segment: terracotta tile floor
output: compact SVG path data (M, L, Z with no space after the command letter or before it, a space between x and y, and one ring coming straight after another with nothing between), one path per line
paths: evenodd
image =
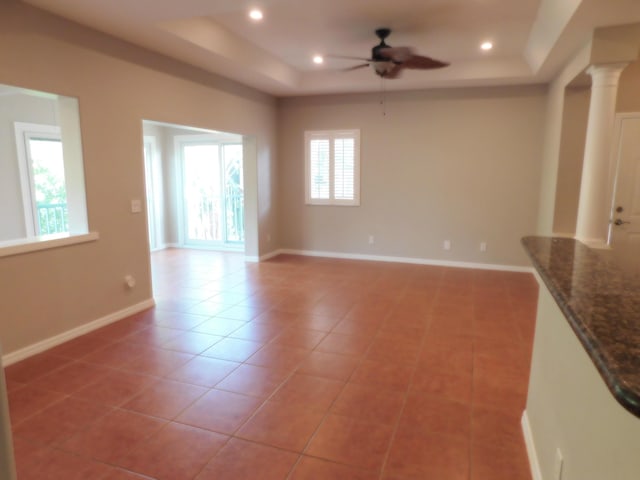
M152 254L153 278L157 306L6 368L19 480L119 479L206 480L242 479L531 480L519 420L525 405L538 285L530 274L282 256L260 264L245 263L241 255L187 250L169 250Z

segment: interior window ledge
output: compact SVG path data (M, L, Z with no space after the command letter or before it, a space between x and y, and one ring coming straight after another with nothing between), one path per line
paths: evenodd
M95 241L99 239L99 232L91 232L84 234L69 234L67 233L41 236L0 242L0 258L10 256L23 254L31 252L56 248L77 244Z

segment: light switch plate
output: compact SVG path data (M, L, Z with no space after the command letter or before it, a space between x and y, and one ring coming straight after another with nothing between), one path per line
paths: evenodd
M131 202L131 213L141 213L142 209L141 199L132 199Z

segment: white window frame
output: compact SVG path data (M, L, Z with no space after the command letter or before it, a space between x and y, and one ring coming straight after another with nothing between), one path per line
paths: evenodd
M305 143L305 203L309 205L355 206L360 206L360 129L349 129L347 130L311 131L305 131L304 139ZM335 199L334 156L334 140L343 138L354 139L354 183L353 187L354 195L353 199ZM319 139L330 141L330 149L329 198L325 199L311 198L311 141Z
M150 251L156 251L164 248L163 225L161 213L162 209L162 197L159 191L162 187L161 164L159 145L157 137L153 135L143 135L143 152L145 172L145 186L147 213L147 222L149 238Z
M23 204L23 212L27 237L32 237L40 235L39 223L36 214L37 210L35 194L36 187L35 187L31 153L29 146L29 141L33 138L54 140L62 142L60 127L51 125L20 122L14 122L17 154Z

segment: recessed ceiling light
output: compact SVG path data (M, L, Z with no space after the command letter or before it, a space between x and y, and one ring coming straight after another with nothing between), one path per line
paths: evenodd
M313 58L313 62L316 64L321 64L324 62L324 58L320 55L315 55Z
M489 41L485 41L487 42L483 42L480 47L483 51L488 51L492 49L493 47L493 43Z
M263 14L261 10L257 9L251 9L249 13L249 17L253 20L258 21L263 19Z

